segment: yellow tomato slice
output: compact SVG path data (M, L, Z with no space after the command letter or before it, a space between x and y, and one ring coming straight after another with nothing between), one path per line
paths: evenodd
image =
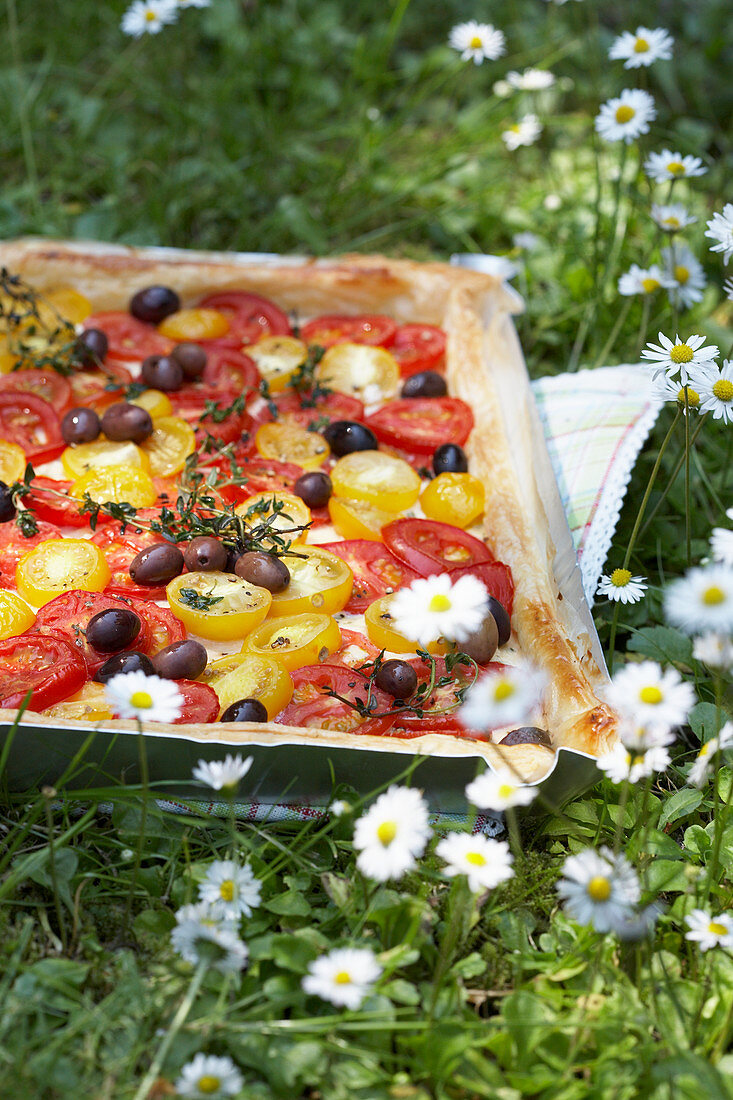
M153 420L162 417L169 417L172 413L172 405L170 400L166 394L159 390L155 389L149 389L144 391L137 397L127 399L129 403L134 404L146 410L150 415Z
M242 639L264 620L270 607L272 597L270 591L245 581L233 573L215 572L188 572L177 577L167 586L166 593L171 612L192 632L210 640L225 641L235 639Z
M11 442L0 439L0 480L8 485L23 478L26 465L26 456L21 447Z
M61 593L74 589L92 592L100 592L106 587L111 577L110 569L100 548L86 539L51 539L40 543L21 558L16 567L16 583L19 595L35 606L42 606Z
M256 363L263 380L267 383L271 393L282 392L295 372L307 360L308 348L305 342L292 336L277 335L263 338L253 345L247 347L246 352Z
M292 697L293 689L292 679L283 665L273 658L249 653L235 655L241 659L234 667L230 658L225 658L220 662L215 661L209 666L210 675L208 682L218 695L221 706L221 713L234 703L244 699L258 699L265 707L270 720L285 707ZM218 675L217 665L221 665L221 675Z
M483 485L479 479L468 473L441 473L427 485L420 498L420 503L426 518L447 523L462 528L467 528L482 515L485 505L485 493Z
M372 541L382 541L381 528L395 519L395 513L386 511L370 503L363 501L346 500L332 495L328 502L328 511L335 530L343 539L368 539Z
M104 439L99 439L92 442L70 445L61 453L61 461L66 475L72 480L82 476L90 470L113 466L132 467L149 471L149 462L147 456L136 444L130 441L115 442Z
M114 713L106 698L104 686L93 682L88 682L77 693L66 700L45 709L42 713L47 716L62 720L79 720L89 722L94 722L114 718Z
M135 508L149 507L156 503L158 496L157 491L149 475L144 470L129 466L107 466L97 469L91 469L73 482L70 492L76 499L83 499L86 493L96 502L128 503Z
M308 431L293 423L275 422L262 425L256 433L255 442L259 454L266 458L298 465L307 470L314 470L321 466L330 454L329 445L320 434Z
M307 535L306 527L311 521L311 512L302 499L290 493L277 491L278 492L262 492L249 497L235 508L235 513L246 519L248 526L253 529L260 528L265 524L284 539L294 544L304 542ZM277 540L269 539L265 534L262 540L266 548L277 544Z
M31 627L35 620L35 615L31 608L12 590L0 589L0 641L22 634Z
M281 558L290 571L291 579L285 591L273 594L270 612L271 617L290 616L306 612L333 614L343 608L349 599L353 583L353 575L348 565L333 554L316 546L300 546Z
M69 286L61 286L45 294L38 302L39 321L42 326L51 331L56 330L63 321L74 325L79 324L92 314L92 304L85 296Z
M384 401L396 395L400 381L400 371L397 361L387 350L381 347L345 342L329 348L316 368L314 376L318 382L334 390L355 396L367 404Z
M163 335L176 341L195 342L201 340L215 339L224 335L229 331L230 325L225 315L217 310L192 308L180 310L166 317L158 326L158 331Z
M398 512L410 507L417 501L420 490L420 478L408 463L402 459L377 451L361 451L345 455L336 462L330 474L334 495L355 500L362 500L374 504L387 511Z
M288 670L324 661L340 647L341 637L338 625L330 615L305 613L300 615L281 617L266 621L245 638L242 651L275 658Z
M183 418L172 416L164 416L155 420L152 434L139 447L148 460L150 473L154 477L168 477L183 470L187 457L195 452L196 446L195 434L191 426Z
M365 623L368 635L371 641L381 649L399 653L415 653L418 648L425 649L432 654L442 655L448 652L449 646L446 642L436 641L424 646L398 632L393 625L394 621L389 610L392 598L388 595L373 601L367 608L365 614Z

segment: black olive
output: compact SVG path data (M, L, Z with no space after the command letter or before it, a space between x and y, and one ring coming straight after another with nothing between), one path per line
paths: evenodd
M186 377L190 379L198 378L203 374L207 361L207 355L205 351L200 345L189 342L184 342L174 347L169 356L180 364Z
M180 309L180 299L177 293L170 288L164 286L152 285L137 292L130 301L129 310L132 315L142 321L157 324L166 317Z
M180 363L170 356L162 356L152 355L143 360L141 367L141 377L148 386L165 392L173 392L181 388L184 380L184 370Z
M184 559L183 554L177 546L169 543L161 543L147 547L139 552L132 560L129 566L129 574L135 583L150 587L166 584L179 575L184 569Z
M447 385L443 375L435 371L426 370L415 374L405 380L401 390L401 397L406 398L429 397L441 397L447 395Z
M260 700L248 698L233 703L223 712L219 720L223 722L266 722L268 718L267 710Z
M5 523L14 519L16 515L17 510L12 498L8 485L4 482L0 481L0 523Z
M141 619L134 611L124 608L109 608L94 615L90 620L86 629L86 638L88 643L99 652L112 653L125 649L136 639L141 629Z
M508 642L511 635L511 625L510 618L506 610L500 602L493 597L489 595L489 605L488 609L496 622L498 632L499 646L503 646Z
M507 734L499 743L503 745L534 744L544 745L548 748L553 748L549 734L546 730L536 727L523 727L514 730Z
M76 339L75 358L82 366L90 367L95 366L104 361L108 351L108 339L105 333L99 329L91 328L83 331Z
M459 648L480 665L486 665L491 661L495 654L499 644L499 635L497 623L492 614L488 613L477 630L472 633L469 638L459 644Z
M406 699L413 695L417 687L417 674L414 668L406 661L398 659L389 659L381 664L374 681L377 687L397 699Z
M468 472L468 460L465 452L461 446L451 443L445 443L436 448L432 461L433 469L435 474L464 472Z
M152 659L155 673L164 678L173 680L186 679L196 680L206 668L208 656L205 647L200 643L192 639L187 639L175 642L156 653Z
M196 536L189 544L184 553L184 561L187 569L192 572L224 571L228 558L228 548L217 538L210 536Z
M324 507L328 502L332 493L332 485L330 477L322 471L309 471L300 476L295 482L293 488L294 493L301 498L309 508L317 508Z
M70 410L65 414L61 422L61 431L62 437L67 444L75 444L91 442L97 439L101 430L100 418L94 410L84 407L78 407Z
M122 653L118 653L109 658L97 671L92 678L97 682L106 683L115 675L119 673L127 673L139 670L147 675L154 675L155 671L152 661L147 655L136 651L128 651Z
M357 421L337 420L330 423L321 433L328 443L332 453L338 457L351 453L378 449L378 441L373 431L365 425Z
M149 412L143 408L130 402L123 401L114 403L104 413L101 420L101 428L108 439L114 441L131 441L135 443L141 443L150 437L153 431L153 422Z
M235 574L250 583L266 589L273 593L282 592L290 582L290 573L287 567L281 559L265 552L251 551L240 556L236 562L234 570Z

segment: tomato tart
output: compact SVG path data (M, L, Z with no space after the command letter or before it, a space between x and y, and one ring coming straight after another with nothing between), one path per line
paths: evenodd
M0 497L0 702L6 721L28 692L35 726L128 729L134 725L112 717L102 688L107 674L138 668L176 679L184 702L179 722L159 729L209 743L350 748L426 756L477 757L512 767L526 782L541 778L562 746L596 757L616 739L615 717L601 699L605 673L589 620L557 582L551 520L536 465L537 432L527 379L508 315L515 303L494 277L438 264L366 256L267 262L217 254L28 240L0 245L4 330L0 358ZM443 572L478 577L491 595L498 649L457 663L454 647L439 640L425 649L397 629L389 607L400 588ZM529 729L464 730L455 714L473 679L493 667L525 663L543 672L549 686ZM387 659L410 681L406 694L377 674Z

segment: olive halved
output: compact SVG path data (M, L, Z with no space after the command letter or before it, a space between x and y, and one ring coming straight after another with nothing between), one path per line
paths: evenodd
M225 570L229 554L228 549L222 541L212 536L196 536L189 544L184 553L184 561L187 569L192 572L208 572Z
M417 674L413 666L406 661L398 659L388 659L381 664L374 678L376 686L395 698L403 700L413 695L417 687Z
M178 361L171 356L152 355L143 360L141 367L141 376L144 382L150 387L165 392L173 392L181 388L184 380L184 369Z
M98 414L92 409L85 407L78 407L70 410L62 417L60 428L63 439L68 445L92 442L98 438L101 430L101 423Z
M193 639L186 639L173 643L156 653L152 659L155 673L163 678L175 680L184 679L196 680L206 668L208 657L206 648L200 643Z
M280 558L262 551L252 551L242 554L236 561L234 571L237 576L272 593L277 593L285 590L290 582L291 576L287 566Z
M0 480L0 523L7 523L15 518L17 511L13 498L8 485L4 482Z
M179 296L174 290L168 287L159 285L152 285L138 291L131 299L129 305L129 310L132 315L141 321L156 324L171 314L179 310L181 305Z
M129 573L133 581L137 584L153 587L168 583L183 572L184 564L184 558L180 549L175 545L168 543L160 543L145 548L138 553L132 560L129 566Z
M328 443L332 453L338 457L351 453L378 449L377 437L371 429L358 421L338 420L331 422L321 433Z
M152 435L153 429L153 422L149 412L144 408L126 401L113 403L104 413L101 420L101 428L107 438L113 441L130 441L136 443L142 443Z
M223 722L249 722L262 723L268 720L267 710L260 700L248 698L233 703L223 712L219 720Z
M452 443L445 443L436 448L432 461L433 470L436 475L443 473L464 473L468 471L468 461L466 453L460 445Z
M207 355L205 351L200 345L190 342L184 342L175 346L169 356L176 361L182 368L185 376L190 379L198 378L203 374L207 361Z
M322 471L308 471L300 476L293 485L293 492L302 499L309 508L320 508L326 505L332 494L332 483L330 477Z
M427 370L416 373L405 380L401 390L401 398L440 397L447 395L447 384L444 376L436 371Z
M94 682L107 683L111 678L119 673L141 672L149 676L154 675L155 671L152 661L147 655L134 650L115 654L109 658L97 671L93 676Z
M90 619L86 629L86 640L97 652L114 653L127 648L138 637L142 625L140 617L132 610L125 608L108 608L96 614Z

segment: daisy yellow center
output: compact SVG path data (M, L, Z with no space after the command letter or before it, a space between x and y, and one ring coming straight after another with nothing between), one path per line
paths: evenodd
M148 10L145 14L145 18L147 22L152 22L156 20L156 14L152 10ZM218 1083L217 1086L218 1088Z
M733 382L726 379L720 379L712 386L712 391L715 397L724 402L729 402L733 400Z
M633 757L629 756L629 764L634 766L642 764L644 761L644 757L642 754L638 754Z
M494 698L496 702L501 702L511 697L515 692L514 686L509 682L505 680L501 680L496 686L494 693Z
M334 977L334 983L339 985L343 985L350 984L352 979L348 971L343 970L336 973Z
M691 407L697 407L700 402L700 397L698 393L689 387L682 387L677 394L677 401L679 405L684 407L686 402L685 391L687 394L687 404Z
M675 229L675 230L680 228L680 220L676 216L670 215L665 218L663 222L664 226L670 229Z
M634 53L643 53L648 52L650 48L649 44L647 40L643 38L637 38L634 45Z
M667 164L667 170L671 175L676 176L683 175L685 171L684 164L679 161L672 161Z
M706 589L702 595L702 602L707 606L715 606L725 602L726 596L724 591L718 586L713 585Z
M197 1087L199 1092L205 1094L213 1094L220 1090L221 1085L221 1081L219 1077L214 1075L204 1075L197 1080Z
M657 705L663 701L663 692L656 686L650 685L642 688L639 693L639 698L642 703L653 705Z
M478 35L474 35L471 39L469 44L471 49L480 49L483 43L481 39Z
M511 797L514 793L516 788L512 785L505 783L499 786L498 790L498 794L500 798L507 798Z
M709 742L702 745L698 753L698 757L705 757L709 754L710 748L710 742Z
M587 894L594 902L603 902L608 900L611 894L611 885L608 879L604 876L595 876L588 882L587 889Z
M726 934L728 930L726 926L719 922L715 921L711 921L708 926L708 931L715 935L721 936Z
M628 123L632 120L636 113L635 109L627 104L619 106L616 110L615 115L616 122L620 124Z
M395 838L397 834L397 824L393 821L383 821L378 827L376 831L377 838L383 846L387 847Z
M443 594L438 593L431 598L429 605L429 610L432 612L443 612L449 610L452 606L449 597Z
M631 580L632 573L629 570L621 568L617 568L612 573L610 579L612 584L616 587L625 587Z
M130 698L130 704L134 707L140 709L147 709L153 707L153 700L151 695L145 691L135 691Z
M686 284L689 279L690 275L689 269L682 265L676 265L674 268L674 276L677 282L683 285Z
M516 134L520 133L520 126L517 124L512 124L509 128L511 132L516 133Z
M670 359L676 364L680 364L687 363L693 360L694 356L693 350L685 342L674 346L670 351Z
M651 293L660 288L660 284L656 278L651 277L647 277L642 280L642 286L645 293Z
M474 866L485 866L487 862L485 856L479 852L473 851L467 853L465 857L466 862Z
M220 897L227 902L231 902L234 897L234 882L230 879L223 881L220 885Z

